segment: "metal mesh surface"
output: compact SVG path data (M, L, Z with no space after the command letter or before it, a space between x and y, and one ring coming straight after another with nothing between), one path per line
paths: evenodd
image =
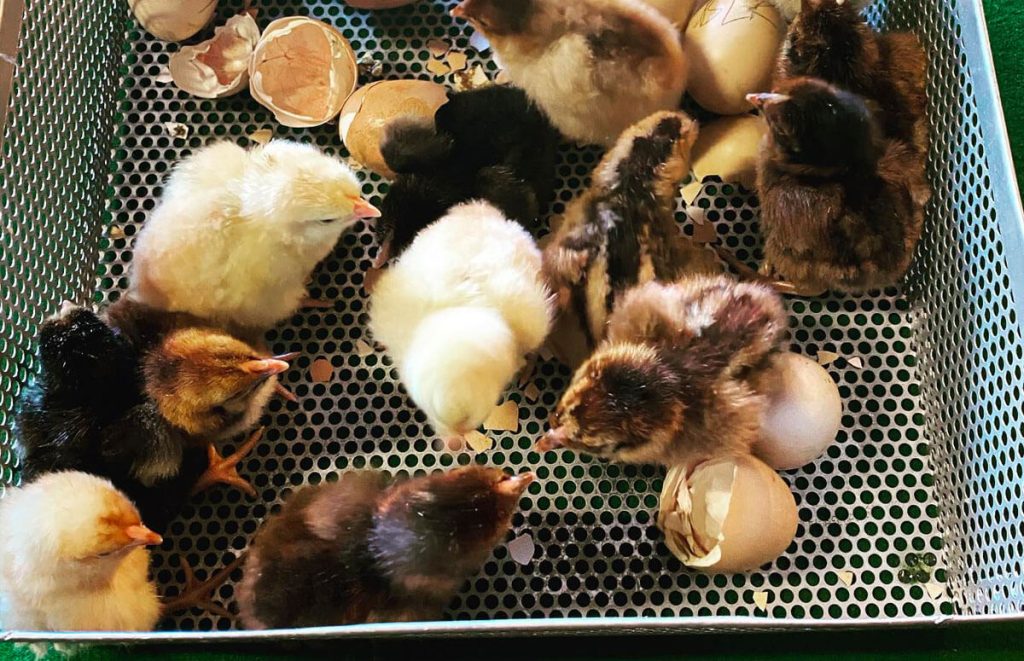
M475 461L537 473L508 538L529 533L538 545L531 563L520 566L501 546L450 606L450 619L731 615L817 619L872 619L1024 611L1022 557L1021 347L978 130L970 79L954 9L947 3L900 0L871 10L876 24L918 31L931 55L934 203L907 295L897 289L865 296L790 301L792 348L809 355L828 350L844 356L828 367L846 403L840 439L813 465L784 474L801 505L798 537L783 556L765 569L740 575L707 576L688 572L668 553L654 524L662 470L609 464L567 453L539 455L531 449L570 374L555 361L540 363L534 382L542 396L530 403L519 388L508 395L521 403L521 433L495 434L496 448L484 455L450 454L437 446L422 414L408 401L390 360L380 353L359 357L354 343L365 338L368 301L361 282L375 250L368 229L358 225L316 272L311 295L336 302L331 310L304 311L268 335L275 352L302 351L284 381L301 399L301 404L271 403L266 436L242 470L259 489L257 501L221 488L198 497L172 526L153 566L165 591L182 583L181 554L203 575L244 549L262 520L297 487L330 479L349 469L378 468L397 474L416 474ZM60 298L89 287L96 235L101 233L97 303L113 302L126 285L132 240L159 197L161 183L174 163L212 139L239 140L258 128L275 127L277 136L309 141L344 156L335 124L306 131L276 127L271 114L244 95L219 101L198 100L156 80L173 48L142 33L118 0L108 0L80 9L67 32L55 29L41 7L32 10L23 48L28 64L19 84L0 183L4 213L4 315L0 351L0 419L8 429L13 398L30 371L30 338L35 325ZM381 14L351 9L336 1L261 0L259 22L304 13L338 26L358 53L380 60L385 78L427 77L427 39L446 38L494 75L496 66L471 50L466 32L446 16L450 2L432 1ZM697 216L713 222L726 244L750 262L759 257L756 197L727 185L711 184L679 217L688 233ZM559 172L562 182L554 214L586 184L599 152L565 147ZM45 57L77 33L79 41L68 47L83 74L64 90L45 76L59 65ZM231 629L231 621L195 611L167 620L169 630ZM103 230L98 203L110 136L115 134ZM930 575L934 596L908 569L929 553L937 557ZM127 25L127 48L119 82L111 66L121 34L108 26ZM308 369L320 357L334 366L329 382L315 382ZM364 192L379 201L387 182L364 172ZM169 137L165 122L183 123L192 130L185 141ZM13 459L2 436L2 480L10 482ZM242 3L222 2L219 22ZM78 108L75 122L61 123L68 107ZM754 606L759 592L767 592L767 610ZM230 603L234 584L227 584L219 596Z

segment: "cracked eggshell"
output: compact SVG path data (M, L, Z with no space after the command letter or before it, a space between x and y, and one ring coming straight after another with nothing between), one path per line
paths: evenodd
M763 416L761 438L753 447L753 452L769 465L778 470L796 469L810 463L822 455L835 439L841 424L842 414L842 401L836 384L826 369L810 358L795 353L784 353L775 359L772 370L771 388L768 405Z
M289 17L276 20L268 26L257 44L250 63L250 91L254 99L275 113L276 120L286 126L300 128L317 126L325 123L337 116L349 95L355 90L358 73L357 61L350 44L340 32L326 23L305 17Z
M342 109L339 124L339 133L352 158L360 164L385 177L394 179L395 173L388 168L380 151L380 144L385 126L394 119L407 116L428 117L432 120L438 109L448 101L447 88L433 82L418 80L398 80L372 83L363 87L350 96Z
M752 115L718 118L700 127L700 132L691 152L692 163L691 167L698 181L702 181L707 176L718 176L726 183L738 183L752 191L756 184L756 171L760 144L768 129L763 119Z
M687 91L698 104L705 109L721 115L734 115L751 111L751 106L746 100L746 94L769 91L777 55L786 32L786 24L776 8L762 0L708 0L691 18L686 29L684 42L690 69Z
M137 20L148 33L164 41L174 42L183 40L193 36L209 23L217 8L218 0L129 0L129 5Z
M755 569L781 555L793 540L797 529L798 517L796 502L790 489L774 470L752 455L714 459L699 465L688 476L686 467L678 466L671 469L665 479L657 525L665 534L666 546L687 566L708 573L741 572Z
M259 27L248 13L231 17L224 26L216 28L214 37L194 46L187 46L170 56L168 67L174 83L181 89L195 96L203 98L222 98L238 92L247 84L250 59L260 36Z

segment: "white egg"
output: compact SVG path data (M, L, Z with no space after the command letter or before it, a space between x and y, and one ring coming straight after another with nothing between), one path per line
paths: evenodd
M797 505L790 489L774 470L751 455L715 459L699 465L688 476L686 466L673 467L665 478L657 526L665 533L666 545L686 566L709 573L750 571L773 560L783 553L793 540L798 524Z
M762 420L762 437L753 449L754 453L772 467L781 470L798 468L818 459L835 439L841 424L842 403L837 386L827 371L812 359L793 353L784 353L776 359L768 406Z
M756 184L756 170L761 141L767 130L767 125L761 118L751 115L740 115L719 118L701 126L699 134L691 153L694 182L683 189L684 200L689 203L699 192L706 177L717 176L725 183L737 183L752 191Z

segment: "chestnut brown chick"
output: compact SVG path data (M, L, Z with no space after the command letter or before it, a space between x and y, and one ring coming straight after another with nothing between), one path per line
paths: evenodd
M348 473L337 483L304 488L293 495L278 514L267 521L250 547L237 593L241 620L250 629L339 625L360 623L435 620L442 616L443 610L467 578L476 572L506 533L521 496L533 479L531 472L513 476L494 468L469 467L386 485L386 475L374 472Z
M452 9L452 16L467 19L488 38L512 83L524 90L567 138L583 143L610 145L631 125L657 111L679 108L688 73L678 30L664 16L640 0L465 0Z
M751 101L760 107L769 129L759 155L758 178L762 229L765 239L763 274L781 277L802 290L857 292L896 284L908 269L921 233L930 190L925 175L924 154L906 142L885 138L874 105L856 94L843 91L817 79L800 78L784 81L773 94L751 95Z
M712 273L722 271L713 253L694 244L682 234L675 220L678 185L689 174L691 149L698 133L698 124L682 112L663 112L652 115L626 131L597 167L589 190L569 204L561 223L544 252L544 274L563 307L569 307L580 318L591 348L604 338L607 319L618 297L630 287L654 280L671 282L688 273Z
M877 104L884 137L902 140L923 154L928 151L928 139L926 79L927 62L925 53L916 35L909 33L893 33L881 34L871 28L860 14L858 4L852 0L803 0L800 12L791 26L778 61L776 84L795 77L814 77L867 98Z
M673 284L649 283L625 293L609 320L608 338L578 370L556 408L550 432L537 444L541 451L562 447L621 462L691 466L712 456L746 453L758 438L769 362L782 347L787 319L779 296L762 284L738 283L725 276L694 276Z

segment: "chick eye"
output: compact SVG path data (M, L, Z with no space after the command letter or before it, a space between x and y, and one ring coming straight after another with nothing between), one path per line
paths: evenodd
M314 222L317 222L324 225L328 225L333 223L340 219L337 218L324 218Z

